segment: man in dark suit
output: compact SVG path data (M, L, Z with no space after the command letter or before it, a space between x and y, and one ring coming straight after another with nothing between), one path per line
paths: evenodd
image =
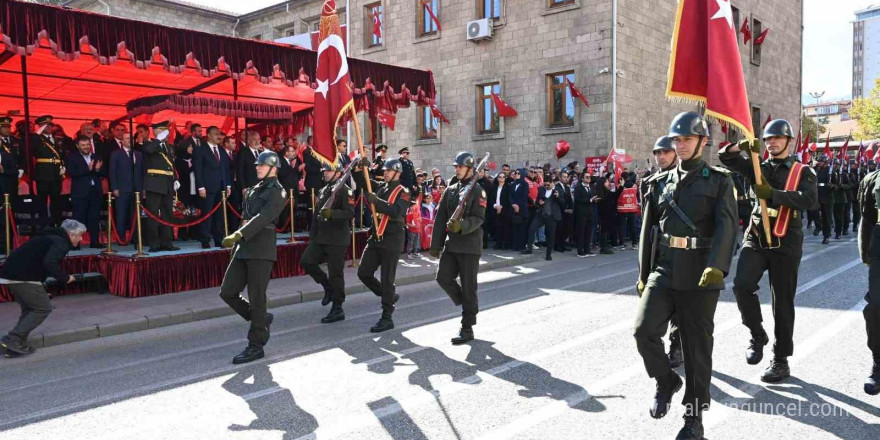
M37 203L39 207L40 227L43 228L50 225L54 226L61 223L61 185L65 171L60 146L55 145L55 140L51 133L53 125L53 119L51 115L40 116L35 121L37 131L31 143L33 149L34 165L33 178L36 182ZM49 201L49 217L45 208L47 200Z
M512 232L511 237L512 249L515 251L522 251L526 249L529 225L528 222L529 214L528 209L529 198L528 194L529 190L529 185L525 177L525 168L514 170L510 173L511 180L511 189L509 194L511 207L512 211L511 216Z
M130 134L125 133L123 137L123 148L114 152L111 156L109 168L109 187L115 198L114 207L115 213L114 217L115 227L120 238L124 240L131 224L135 200L134 193L143 191L144 166L142 153L129 147L130 143Z
M400 181L403 186L411 190L413 189L416 181L415 168L413 164L409 159L410 152L407 146L399 150L400 155L399 159L402 165L403 171L400 177Z
M227 153L221 146L223 135L219 128L212 126L207 129L207 145L195 148L193 154L193 164L196 185L201 207L201 215L206 215L218 203L222 201L221 192L226 191L227 197L231 194L232 180L229 171L229 159ZM225 234L223 222L222 211L218 209L210 218L199 225L201 238L202 249L211 249L210 240L213 236L215 246L220 247Z
M68 173L71 179L71 187L70 194L73 210L74 219L85 224L90 236L90 248L101 248L100 239L99 221L101 206L102 184L101 179L104 174L103 162L98 154L91 154L91 138L84 136L79 136L76 141L78 152L69 154L66 161Z
M18 180L23 172L20 168L22 167L24 162L21 159L21 144L19 140L11 135L11 130L12 118L8 117L0 117L0 204L4 203L3 196L8 194L10 206L14 205L18 192ZM4 213L0 215L0 238L5 238L5 224L8 218ZM0 241L0 253L5 253L5 240Z
M529 230L529 239L524 254L531 254L534 241L538 230L541 226L545 226L546 246L546 260L552 260L551 254L554 249L556 226L562 219L563 204L562 199L563 196L557 183L555 175L544 181L544 187L539 189L536 203L538 210L534 219L531 223Z
M123 146L123 136L127 133L126 126L122 123L117 121L111 128L112 137L106 140L96 151L101 161L109 164L112 153L124 147Z
M237 155L234 167L236 180L239 190L243 197L247 189L257 184L259 181L256 170L256 161L259 155L260 143L260 134L254 131L249 131L247 137L247 147L240 150Z
M132 147L135 151L141 152L143 151L143 147L149 140L150 131L150 127L146 124L141 123L136 126L136 136L134 139L134 143Z
M290 191L294 191L294 194L297 194L298 187L301 175L299 169L301 163L296 153L296 147L288 147L284 148L279 175L279 180L285 190Z

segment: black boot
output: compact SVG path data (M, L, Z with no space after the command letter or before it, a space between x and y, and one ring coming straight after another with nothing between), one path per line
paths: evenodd
M680 366L683 362L683 357L681 348L680 344L670 344L670 349L668 355L669 362L671 368L676 368Z
M330 283L323 283L322 286L324 290L324 296L321 302L322 306L324 306L328 305L331 301L331 294L332 290L329 284Z
M694 416L686 415L684 418L685 422L684 425L676 437L676 440L703 440L704 431L700 416Z
M370 328L370 333L378 333L390 330L394 328L394 324L390 314L383 313L383 314L379 321L374 326Z
M760 379L764 382L771 383L779 382L790 376L790 369L786 358L782 357L778 358L774 357L771 361L770 366L765 370Z
M460 345L473 340L474 338L474 333L472 327L462 327L460 331L459 336L452 338L451 341L453 345Z
M671 400L674 394L682 388L683 381L674 371L670 371L669 375L665 377L656 379L656 391L653 403L650 409L650 414L653 418L658 419L665 416L669 409Z
M820 228L817 226L813 231L813 236L818 236L820 232Z
M828 244L829 244L829 238L825 237L827 238L823 238L822 243L823 245Z
M548 261L552 261L552 257L550 253L547 253L545 257L545 260Z
M875 395L880 394L880 360L875 360L872 370L872 374L867 378L864 384L864 390L867 394L871 395Z
M345 319L345 315L341 305L334 304L331 309L327 316L321 319L321 323L331 323L344 320Z
M748 364L753 365L760 363L763 358L763 348L770 341L765 331L761 329L759 334L752 333L752 338L746 351L746 359Z
M251 362L260 359L264 357L264 352L262 347L254 345L249 345L244 351L237 355L233 359L233 364L241 364Z

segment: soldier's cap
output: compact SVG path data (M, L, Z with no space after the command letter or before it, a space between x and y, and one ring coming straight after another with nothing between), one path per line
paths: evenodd
M12 118L10 117L0 117L0 126L2 126L11 127L12 123Z
M387 145L382 144L384 145L379 145L376 147L376 151L387 151Z
M49 115L44 115L35 119L35 123L38 127L39 126L45 125L53 122L53 116Z
M167 130L169 129L170 125L170 121L163 121L161 122L152 124L152 129L156 132Z
M398 152L398 154L402 154L406 152L408 153L409 151L408 147L402 147Z

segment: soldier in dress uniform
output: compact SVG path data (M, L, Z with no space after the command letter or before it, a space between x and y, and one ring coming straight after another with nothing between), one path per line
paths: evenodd
M273 315L267 312L267 298L266 293L272 270L277 258L276 222L286 203L286 194L277 177L277 171L280 166L280 160L275 152L268 151L260 154L256 161L259 183L247 189L242 207L242 223L239 229L223 239L222 247L233 247L230 261L221 285L220 295L223 300L244 319L250 322L247 348L233 359L234 364L250 362L264 357L263 348L270 338L270 326L273 320ZM248 300L242 299L241 292L247 286Z
M376 147L376 156L372 163L370 167L371 173L376 180L382 180L384 175L384 169L383 167L386 160L387 146L383 144Z
M34 161L34 179L36 183L36 193L40 216L40 228L59 225L61 220L61 189L64 176L66 170L63 164L61 146L55 144L56 140L52 135L53 119L51 115L39 116L35 121L37 128L36 143L32 145ZM49 215L47 216L46 205L49 201Z
M835 239L841 239L843 235L848 235L848 230L845 223L845 209L847 201L847 191L849 188L849 179L847 173L842 169L843 165L841 159L835 158L833 161L833 166L831 172L830 189L831 187L831 201L833 208L834 227Z
M24 162L21 159L21 149L20 140L12 136L11 132L12 118L8 117L0 117L0 204L4 203L2 196L8 194L10 206L14 204L18 194L18 181L23 172L21 168ZM6 253L5 240L5 236L7 216L4 211L0 216L0 253Z
M861 183L859 191L859 199L861 210L861 221L858 240L860 256L863 263L868 264L868 291L865 297L866 304L863 310L863 315L866 322L867 344L873 356L873 365L871 373L864 383L864 391L870 395L880 394L880 216L878 212L880 208L880 171L875 170L869 173Z
M382 314L380 320L369 330L374 333L390 330L394 328L392 317L395 304L399 300L395 287L396 269L406 235L405 228L405 216L411 202L410 191L399 183L399 179L402 169L400 162L393 159L383 163L383 183L372 182L373 192L365 192L366 201L374 205L379 218L379 225L373 225L371 235L363 254L357 273L358 277L373 293L381 298ZM366 189L366 184L362 172L356 172L354 176L358 187ZM371 161L367 158L361 158L361 166L369 166ZM381 280L376 279L375 274L376 269L381 269L380 276ZM381 235L381 239L377 239L377 234Z
M831 227L833 220L833 203L831 181L831 172L828 163L828 157L824 154L820 154L815 165L814 169L816 173L819 205L819 223L813 233L814 237L819 234L820 228L823 235L823 239L822 244L828 244L831 236Z
M143 146L143 157L146 174L144 181L145 198L144 203L145 208L153 214L161 218L164 222L171 223L173 218L172 214L174 194L180 187L179 181L176 179L171 147L165 141L169 133L170 122L166 121L152 125L155 138ZM150 217L147 221L146 233L150 252L169 251L180 250L172 242L173 235L171 226L161 225Z
M699 114L685 111L674 118L669 130L680 162L676 169L657 173L649 179L639 249L640 268L637 289L640 294L634 334L639 352L643 359L648 375L656 380L656 392L650 412L652 417L661 418L668 412L673 394L681 388L683 381L671 368L662 341L671 317L677 314L682 342L686 376L684 425L676 439L703 439L702 412L709 408L712 365L714 315L726 274L729 270L737 234L737 210L732 181L727 170L708 166L701 156L709 136L707 124Z
M858 198L858 192L859 186L865 174L866 169L864 165L860 166L854 158L850 160L849 176L851 189L850 190L850 196L851 202L848 206L852 224L852 232L856 234L860 221L860 212ZM847 223L847 227L849 227L849 223Z
M321 319L321 323L331 323L344 320L345 316L342 306L345 299L345 286L343 274L347 249L351 241L351 220L354 216L355 199L352 190L344 183L332 206L323 208L332 194L334 185L341 176L343 170L337 165L322 163L324 186L319 190L316 198L315 211L311 223L309 240L301 260L302 269L324 288L325 294L321 304L325 306L332 301L333 305L328 315ZM324 272L320 267L323 262L327 264L328 273Z
M778 382L790 376L787 358L792 355L795 312L794 304L799 267L803 251L803 225L800 212L813 206L817 199L816 175L813 169L802 165L787 151L794 137L791 125L786 120L778 119L765 124L762 136L771 157L761 163L762 180L756 183L751 160L741 154L742 149L751 154L760 154L760 143L746 140L724 148L719 153L719 158L724 165L753 184L752 196L755 200L743 250L740 255L733 289L744 325L750 330L751 338L746 354L747 364L759 364L763 357L763 347L770 341L763 327L760 300L757 294L759 282L765 271L769 272L774 320L774 358L761 377L764 382ZM761 209L758 199L766 200L767 214L771 220L772 242L768 243L762 225Z
M482 229L487 204L485 191L474 180L475 158L470 152L459 152L455 158L454 163L456 182L447 187L442 196L436 214L429 255L440 259L436 279L441 288L447 293L455 304L462 306L461 329L458 336L451 339L453 345L463 344L474 339L473 327L476 323L476 316L478 312L477 281L478 267L482 249ZM470 183L474 185L464 205L464 210L460 219L451 218L459 204L461 190ZM456 280L457 276L460 280L460 285Z
M414 164L409 159L410 152L408 147L404 147L399 150L399 159L403 170L400 178L401 184L408 189L412 190L416 182L416 177Z

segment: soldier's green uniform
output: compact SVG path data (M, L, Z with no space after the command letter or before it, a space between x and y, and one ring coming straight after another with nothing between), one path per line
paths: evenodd
M878 210L880 210L880 171L872 171L862 180L858 194L861 210L861 223L859 229L859 250L862 262L869 265L868 291L865 296L866 304L863 310L863 315L866 322L867 344L873 356L873 366L871 375L867 379L864 385L865 392L872 395L880 394L880 228Z
M793 156L788 156L784 159L772 158L761 162L761 172L769 187L762 186L763 190L772 193L766 200L772 230L780 219L780 209L784 206L789 207L788 227L783 238L773 237L773 243L767 243L762 224L761 209L756 190L750 191L751 198L755 200L744 247L740 255L733 289L742 319L742 323L751 331L751 341L746 353L747 362L753 365L759 363L763 356L763 347L770 340L763 328L760 300L757 294L758 284L765 271L769 272L773 310L775 340L773 349L774 360L761 378L764 382L777 382L789 376L787 357L792 356L795 312L794 302L803 244L803 225L799 214L817 204L818 191L815 172L809 167L802 167L797 189L790 191L784 190L796 160ZM756 183L751 161L739 152L728 152L726 147L719 152L719 158L724 165L753 184ZM791 142L794 136L789 122L777 119L765 125L763 136L764 141L775 136L784 136ZM743 149L747 148L748 141L741 143Z
M54 117L47 115L39 117L35 121L37 126L47 125L42 134L31 138L36 141L31 143L34 163L33 170L33 179L36 183L37 206L39 210L41 227L60 225L62 215L61 202L61 195L64 165L61 146L54 144L52 135L49 131ZM48 217L46 209L47 200L49 204Z
M436 279L441 288L447 293L455 304L462 306L462 328L458 337L452 339L455 345L474 339L472 327L476 324L476 316L478 312L477 281L478 267L482 249L482 230L487 202L485 191L474 180L474 175L464 179L450 184L443 194L437 210L431 243L431 254L436 255L442 250ZM450 220L459 203L461 190L471 182L475 183L468 199L460 222L455 226L450 225ZM455 165L473 168L475 164L474 157L469 153L462 152L456 157ZM460 231L447 230L450 226L454 229L460 227ZM456 281L456 277L460 278L461 284Z
M399 179L403 167L398 160L393 159L383 163L382 169L397 172L396 177L388 183L372 181L375 197L368 195L368 201L374 204L381 225L382 218L388 218L381 240L376 241L376 223L371 226L371 235L363 254L357 273L359 279L376 295L381 297L382 315L378 323L370 329L372 333L394 329L392 316L397 298L395 283L397 265L405 239L405 215L411 203L410 189L401 186ZM366 183L362 171L354 174L358 188L366 188ZM375 278L375 271L380 268L381 281ZM390 198L398 187L397 193L393 201L389 203Z
M647 273L647 279L640 279L638 286L642 291L635 321L634 337L649 376L657 380L657 394L650 414L657 419L666 415L672 395L683 385L681 379L671 368L663 347L662 339L671 317L677 315L681 334L686 376L686 387L683 402L685 406L685 427L681 430L702 435L701 412L709 408L710 400L709 389L712 370L714 315L721 290L724 286L723 277L729 270L737 234L737 209L732 180L727 170L708 166L700 155L700 144L708 135L708 129L700 114L683 112L672 121L670 137L698 136L697 146L691 157L682 159L677 169L658 173L649 179L640 243L640 265L651 265L650 261L656 261L649 271L640 270L640 277ZM658 225L659 247L652 259L651 230ZM705 281L701 287L701 276Z
M831 201L833 208L835 239L840 239L842 235L848 235L848 229L845 223L845 209L847 201L847 193L850 188L849 176L842 169L841 159L834 159L830 180L831 194Z
M242 225L233 235L238 240L233 247L231 258L220 288L220 297L245 320L250 321L248 336L249 347L232 361L235 363L247 362L263 357L262 347L269 341L269 326L272 321L272 315L267 312L267 289L273 267L277 258L277 250L276 223L286 204L286 193L276 176L267 176L254 186L247 189L242 206ZM280 160L275 152L263 152L257 159L257 165L269 165L280 169ZM241 292L247 286L248 302L242 298Z
M333 305L329 314L321 320L323 324L339 321L345 318L342 306L345 299L345 286L343 274L347 249L351 242L351 220L354 216L355 199L352 191L346 184L340 191L332 206L322 216L322 208L332 194L333 187L339 175L326 184L318 191L316 207L311 224L309 241L301 260L301 268L324 288L325 294L322 304L326 305L332 301ZM324 171L339 171L337 167L332 168L325 164ZM323 262L327 264L328 273L324 272L320 267Z
M144 178L144 189L146 194L144 204L146 209L166 222L171 223L173 218L172 216L175 176L171 149L164 140L154 139L143 146L143 157L146 174ZM177 250L172 244L173 235L171 226L161 225L153 219L147 219L146 234L147 241L151 252L166 250ZM170 125L166 122L152 125L155 135L167 130Z

